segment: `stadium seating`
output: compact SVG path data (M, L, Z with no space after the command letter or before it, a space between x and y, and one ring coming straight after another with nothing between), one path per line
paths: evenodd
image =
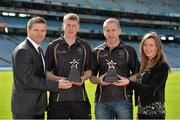
M123 34L127 35L131 34L132 35L136 35L143 36L146 32L143 28L139 27L132 27L126 26L122 26L122 30Z
M51 4L73 6L77 7L76 6L84 8L98 9L103 10L120 11L128 12L143 13L164 14L171 13L178 13L180 12L178 4L180 4L180 1L178 0L97 0L60 0L62 1L56 0L52 0L54 1L50 1ZM50 3L46 0L37 0L33 2L43 2L47 4L49 4ZM25 0L20 0L23 1L29 2L31 1Z
M119 5L120 3L122 7L123 6L125 9L125 11L131 12L142 13L147 13L151 10L149 8L142 4L140 4L135 0L121 0L123 1L118 1Z
M28 19L26 18L12 17L3 17L6 22L8 25L8 27L17 28L26 28L26 26Z
M151 11L156 12L163 14L170 13L174 13L178 12L174 9L172 8L174 7L168 6L166 6L168 5L164 3L163 0L154 0L148 1L150 0L144 0L143 4L148 7ZM157 4L152 4L152 3L156 3Z
M20 43L21 42L25 39L25 36L20 36L12 35L14 36L2 35L0 33L0 58L4 58L6 60L6 61L0 60L0 66L11 66L11 63L10 65L11 59L11 54L14 48L17 46L18 42ZM180 46L174 43L167 43L162 45L165 47L163 47L168 60L170 63L171 67L175 68L179 68L180 66L180 54L179 56L180 50ZM103 40L88 39L87 41L89 42L92 48L92 49L96 47L105 41ZM139 60L140 59L139 48L139 42L129 41L125 41L126 43L134 47L138 55ZM49 41L51 41L56 38L47 37L46 39L41 45L45 53L47 47L49 43ZM7 61L9 61L9 62L6 62ZM15 40L17 41L14 41Z
M0 58L2 58L0 63L0 66L9 66L12 64L8 64L11 62L11 55L13 50L17 45L17 44L11 41L8 36L1 35L0 38ZM2 60L3 58L4 60L3 62Z
M128 35L138 35L143 36L146 32L153 31L154 31L161 35L167 35L165 34L172 35L180 35L180 31L179 30L167 29L160 29L144 28L140 27L122 26L122 30L123 34ZM8 27L13 28L25 28L28 20L27 18L11 17L2 17L1 15L0 20L0 21L5 20L5 21L8 25ZM80 26L80 31L83 32L84 32L101 33L101 35L103 31L102 24L88 23L86 23L82 22ZM48 30L58 31L61 30L62 25L62 21L52 20L47 20L48 26Z
M180 0L97 0L39 0L16 0L26 3L40 3L48 5L64 6L77 8L82 8L102 11L103 10L115 12L136 13L140 15L143 14L151 16L152 15L168 16L175 15L180 16ZM21 42L25 39L25 30L27 22L29 18L27 17L17 17L17 15L12 17L8 16L4 16L0 15L0 25L4 24L8 26L8 28L13 29L17 34L2 34L2 30L4 33L4 29L0 29L0 66L11 66L10 61L11 63L11 53L14 48ZM180 25L175 26L175 30L171 25L174 24L178 24L178 20L174 21L161 21L160 19L154 20L148 19L148 25L143 23L147 22L141 19L142 24L137 23L139 19L136 19L136 16L128 18L129 17L122 18L117 15L122 24L121 23L122 31L122 35L129 37L133 36L142 37L146 33L151 31L155 31L160 35L167 35L180 36ZM91 14L77 13L80 17L80 32L84 34L92 34L98 38L87 38L92 48L93 48L105 41L99 38L99 36L103 36L103 30L102 23L105 19L109 17L108 15L100 15L100 13L96 14ZM65 12L60 10L56 11L53 8L52 11L48 10L47 11L43 9L39 10L32 7L32 9L27 8L27 11L37 11L31 16L34 16L36 12L43 12L39 15L44 15L47 21L48 27L48 31L52 34L46 37L46 40L42 43L42 47L45 52L47 46L49 42L56 38L53 32L59 33L61 29L62 25L62 18ZM180 67L180 55L177 53L180 53L180 47L174 43L171 44L167 43L164 44L165 52L170 63L174 67ZM136 50L139 57L139 41L125 41L129 44L133 46ZM11 7L17 12L21 12L14 7ZM26 11L26 8L19 9ZM22 33L18 33L18 30L21 30ZM162 27L164 23L167 27ZM0 10L2 7L4 5L0 5ZM59 19L53 19L57 17Z

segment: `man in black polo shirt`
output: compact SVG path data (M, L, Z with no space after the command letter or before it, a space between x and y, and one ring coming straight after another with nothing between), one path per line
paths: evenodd
M113 18L109 18L104 22L103 26L103 30L106 41L102 44L93 50L93 68L92 75L91 79L92 83L98 84L97 86L95 100L95 113L96 119L132 119L133 117L132 96L132 90L129 89L128 86L121 86L123 85L117 81L120 81L120 76L129 77L138 72L139 68L139 63L136 52L135 51L132 47L123 43L119 36L121 34L121 30L120 25L118 20ZM114 69L115 72L112 71L108 73L109 68L110 69ZM115 77L113 74L115 73ZM109 76L108 78L106 77ZM108 80L105 79L110 79Z
M46 53L46 65L47 69L46 76L48 80L60 80L62 84L61 85L61 89L56 93L51 92L49 100L48 119L91 119L91 109L87 94L85 89L84 82L86 80L91 76L91 71L92 59L91 61L92 56L92 52L90 47L87 41L81 39L81 38L77 37L77 33L79 30L79 18L76 14L70 13L66 15L65 15L63 19L63 27L64 35L53 41L49 44ZM79 80L77 80L73 81L73 78L78 78L79 75ZM73 71L72 73L69 71ZM71 73L71 77L69 77L70 75Z

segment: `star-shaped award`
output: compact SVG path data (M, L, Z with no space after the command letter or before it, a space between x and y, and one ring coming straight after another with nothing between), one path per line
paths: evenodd
M112 61L114 60L112 60L110 61L106 60L108 65L108 69L112 69L111 68L115 69L115 66L114 65L118 64Z
M73 68L73 67L77 69L77 65L80 63L78 62L80 59L76 61L74 58L72 62L68 62L71 64L71 68Z
M81 82L80 74L77 68L79 68L76 66L78 66L80 59L78 60L73 59L73 61L69 62L71 64L71 68L69 73L68 80L70 80L72 82Z

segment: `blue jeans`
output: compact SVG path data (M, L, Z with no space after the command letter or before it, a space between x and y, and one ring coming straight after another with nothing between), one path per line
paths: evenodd
M96 119L115 119L113 118L118 119L133 119L133 110L132 103L125 101L114 101L110 102L105 102L95 103L95 115Z

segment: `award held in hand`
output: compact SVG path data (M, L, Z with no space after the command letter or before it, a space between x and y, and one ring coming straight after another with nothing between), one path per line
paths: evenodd
M70 80L72 82L81 82L80 74L77 68L77 65L80 63L78 62L79 60L76 61L74 58L72 62L68 62L71 64L71 68L69 73L68 80Z
M107 73L104 79L105 82L112 83L117 81L118 80L116 71L115 67L116 63L115 62L114 63L112 59L111 61L105 60L107 61L108 69Z

